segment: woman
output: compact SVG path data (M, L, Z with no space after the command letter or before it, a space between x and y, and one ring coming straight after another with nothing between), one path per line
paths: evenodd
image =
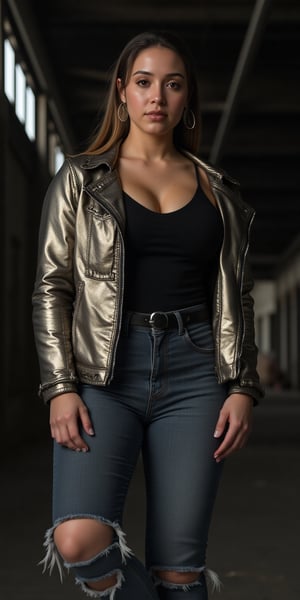
M210 521L224 459L246 443L251 427L253 405L262 394L257 374L253 321L252 283L247 266L248 235L255 212L241 200L237 182L197 158L200 125L198 87L193 64L181 42L172 34L145 32L130 41L121 54L112 77L105 116L94 141L84 154L67 159L49 186L42 213L36 283L33 298L34 327L41 372L41 394L50 407L50 423L54 446L53 525L46 534L44 567L64 564L70 568L88 596L124 599L207 600L205 553ZM131 554L121 525L126 492L141 451L143 456L147 498L146 568Z

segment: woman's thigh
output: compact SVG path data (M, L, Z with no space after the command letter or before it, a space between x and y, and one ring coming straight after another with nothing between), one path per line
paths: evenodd
M74 517L87 516L97 517L112 522L116 521L121 522L125 499L130 481L138 459L143 437L143 428L140 420L136 412L131 410L117 395L115 390L86 385L81 385L80 394L89 411L95 432L95 436L87 436L83 430L80 434L85 438L89 447L89 451L85 453L73 451L54 443L53 496L53 518L54 522Z
M214 438L214 431L220 410L227 394L227 385L218 385L214 367L215 363L211 332L207 324L192 327L190 334L169 338L168 342L165 379L164 394L152 399L152 421L148 428L143 449L147 489L147 520L146 550L148 566L180 567L185 568L193 566L201 568L205 563L205 555L208 533L213 507L222 470L222 464L214 461L213 454L220 441Z

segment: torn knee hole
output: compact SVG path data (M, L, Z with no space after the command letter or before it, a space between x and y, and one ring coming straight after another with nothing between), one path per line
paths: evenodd
M44 545L46 552L44 559L40 561L44 573L48 568L50 575L56 565L58 568L61 580L63 579L63 566L74 569L79 568L81 572L80 578L85 576L85 569L87 569L87 578L91 577L96 579L98 575L111 575L112 570L121 568L132 554L131 550L126 543L126 536L118 522L107 520L99 516L73 515L66 518L57 520L51 528L46 532L45 536ZM85 546L85 553L81 552L83 545L81 541L81 547L72 548L69 540L63 547L63 543L58 543L58 532L63 531L62 527L75 521L80 522L84 525L88 523L93 524L97 523L105 526L105 530L109 532L109 537L105 540L107 545L102 544L103 550L99 550L99 540L95 539L95 543L93 547L89 546L88 553ZM93 567L97 568L96 562L99 560L106 564L105 570L103 569L101 573L96 573Z
M99 579L87 580L83 580L77 576L75 580L77 585L80 585L83 592L85 592L87 596L100 598L105 597L106 599L113 600L115 599L115 595L118 589L120 589L124 580L124 576L120 570L118 570Z
M156 570L155 573L156 577L162 580L170 583L179 584L186 584L193 583L199 580L200 576L199 572L189 571L179 571L173 570L175 571Z
M208 580L213 591L220 591L221 585L222 585L217 573L203 566L198 568L188 567L179 567L173 569L166 567L154 566L150 569L156 586L160 586L176 590L179 589L185 591L195 588L193 587L206 585L206 581Z
M83 591L89 596L94 597L109 596L110 600L113 600L117 589L121 587L123 579L121 568L122 566L122 557L119 543L115 542L97 555L88 560L80 562L76 564L65 564L66 567L70 569L75 576L75 580L77 584L81 585Z
M113 586L116 585L118 579L117 574L118 573L113 573L115 574L105 576L102 578L93 582L88 582L88 587L93 588L91 589L103 590Z
M111 545L114 534L113 530L110 526L95 519L85 518L75 518L73 519L64 521L57 526L54 532L54 542L60 554L67 563L76 563L87 560Z

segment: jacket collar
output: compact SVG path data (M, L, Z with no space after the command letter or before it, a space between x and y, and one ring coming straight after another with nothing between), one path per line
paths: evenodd
M106 172L101 174L96 173L96 178L88 184L86 189L90 193L103 204L104 203L115 216L119 222L121 229L124 230L125 224L125 217L124 204L122 198L122 192L118 175L115 166L119 147L119 143L106 152L98 155L82 155L77 157L78 164L85 170L91 170L104 167ZM234 188L240 185L238 181L232 178L224 171L215 168L188 151L183 151L184 155L205 170L217 197L220 210L223 202L219 202L219 198L218 189L228 194L228 187L233 188L231 193L234 193ZM253 213L253 209L239 199L239 203L242 203L245 213Z
M87 170L91 170L97 168L101 166L106 166L109 171L113 170L118 151L119 143L104 153L91 155L87 154L83 154L78 157L78 163L80 167Z

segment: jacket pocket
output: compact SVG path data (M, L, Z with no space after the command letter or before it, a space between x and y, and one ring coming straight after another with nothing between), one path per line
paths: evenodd
M86 255L86 264L85 273L87 277L100 280L113 280L115 277L113 270L114 264L114 257L116 230L115 223L110 215L96 210L93 205L87 208L88 214L88 229Z

